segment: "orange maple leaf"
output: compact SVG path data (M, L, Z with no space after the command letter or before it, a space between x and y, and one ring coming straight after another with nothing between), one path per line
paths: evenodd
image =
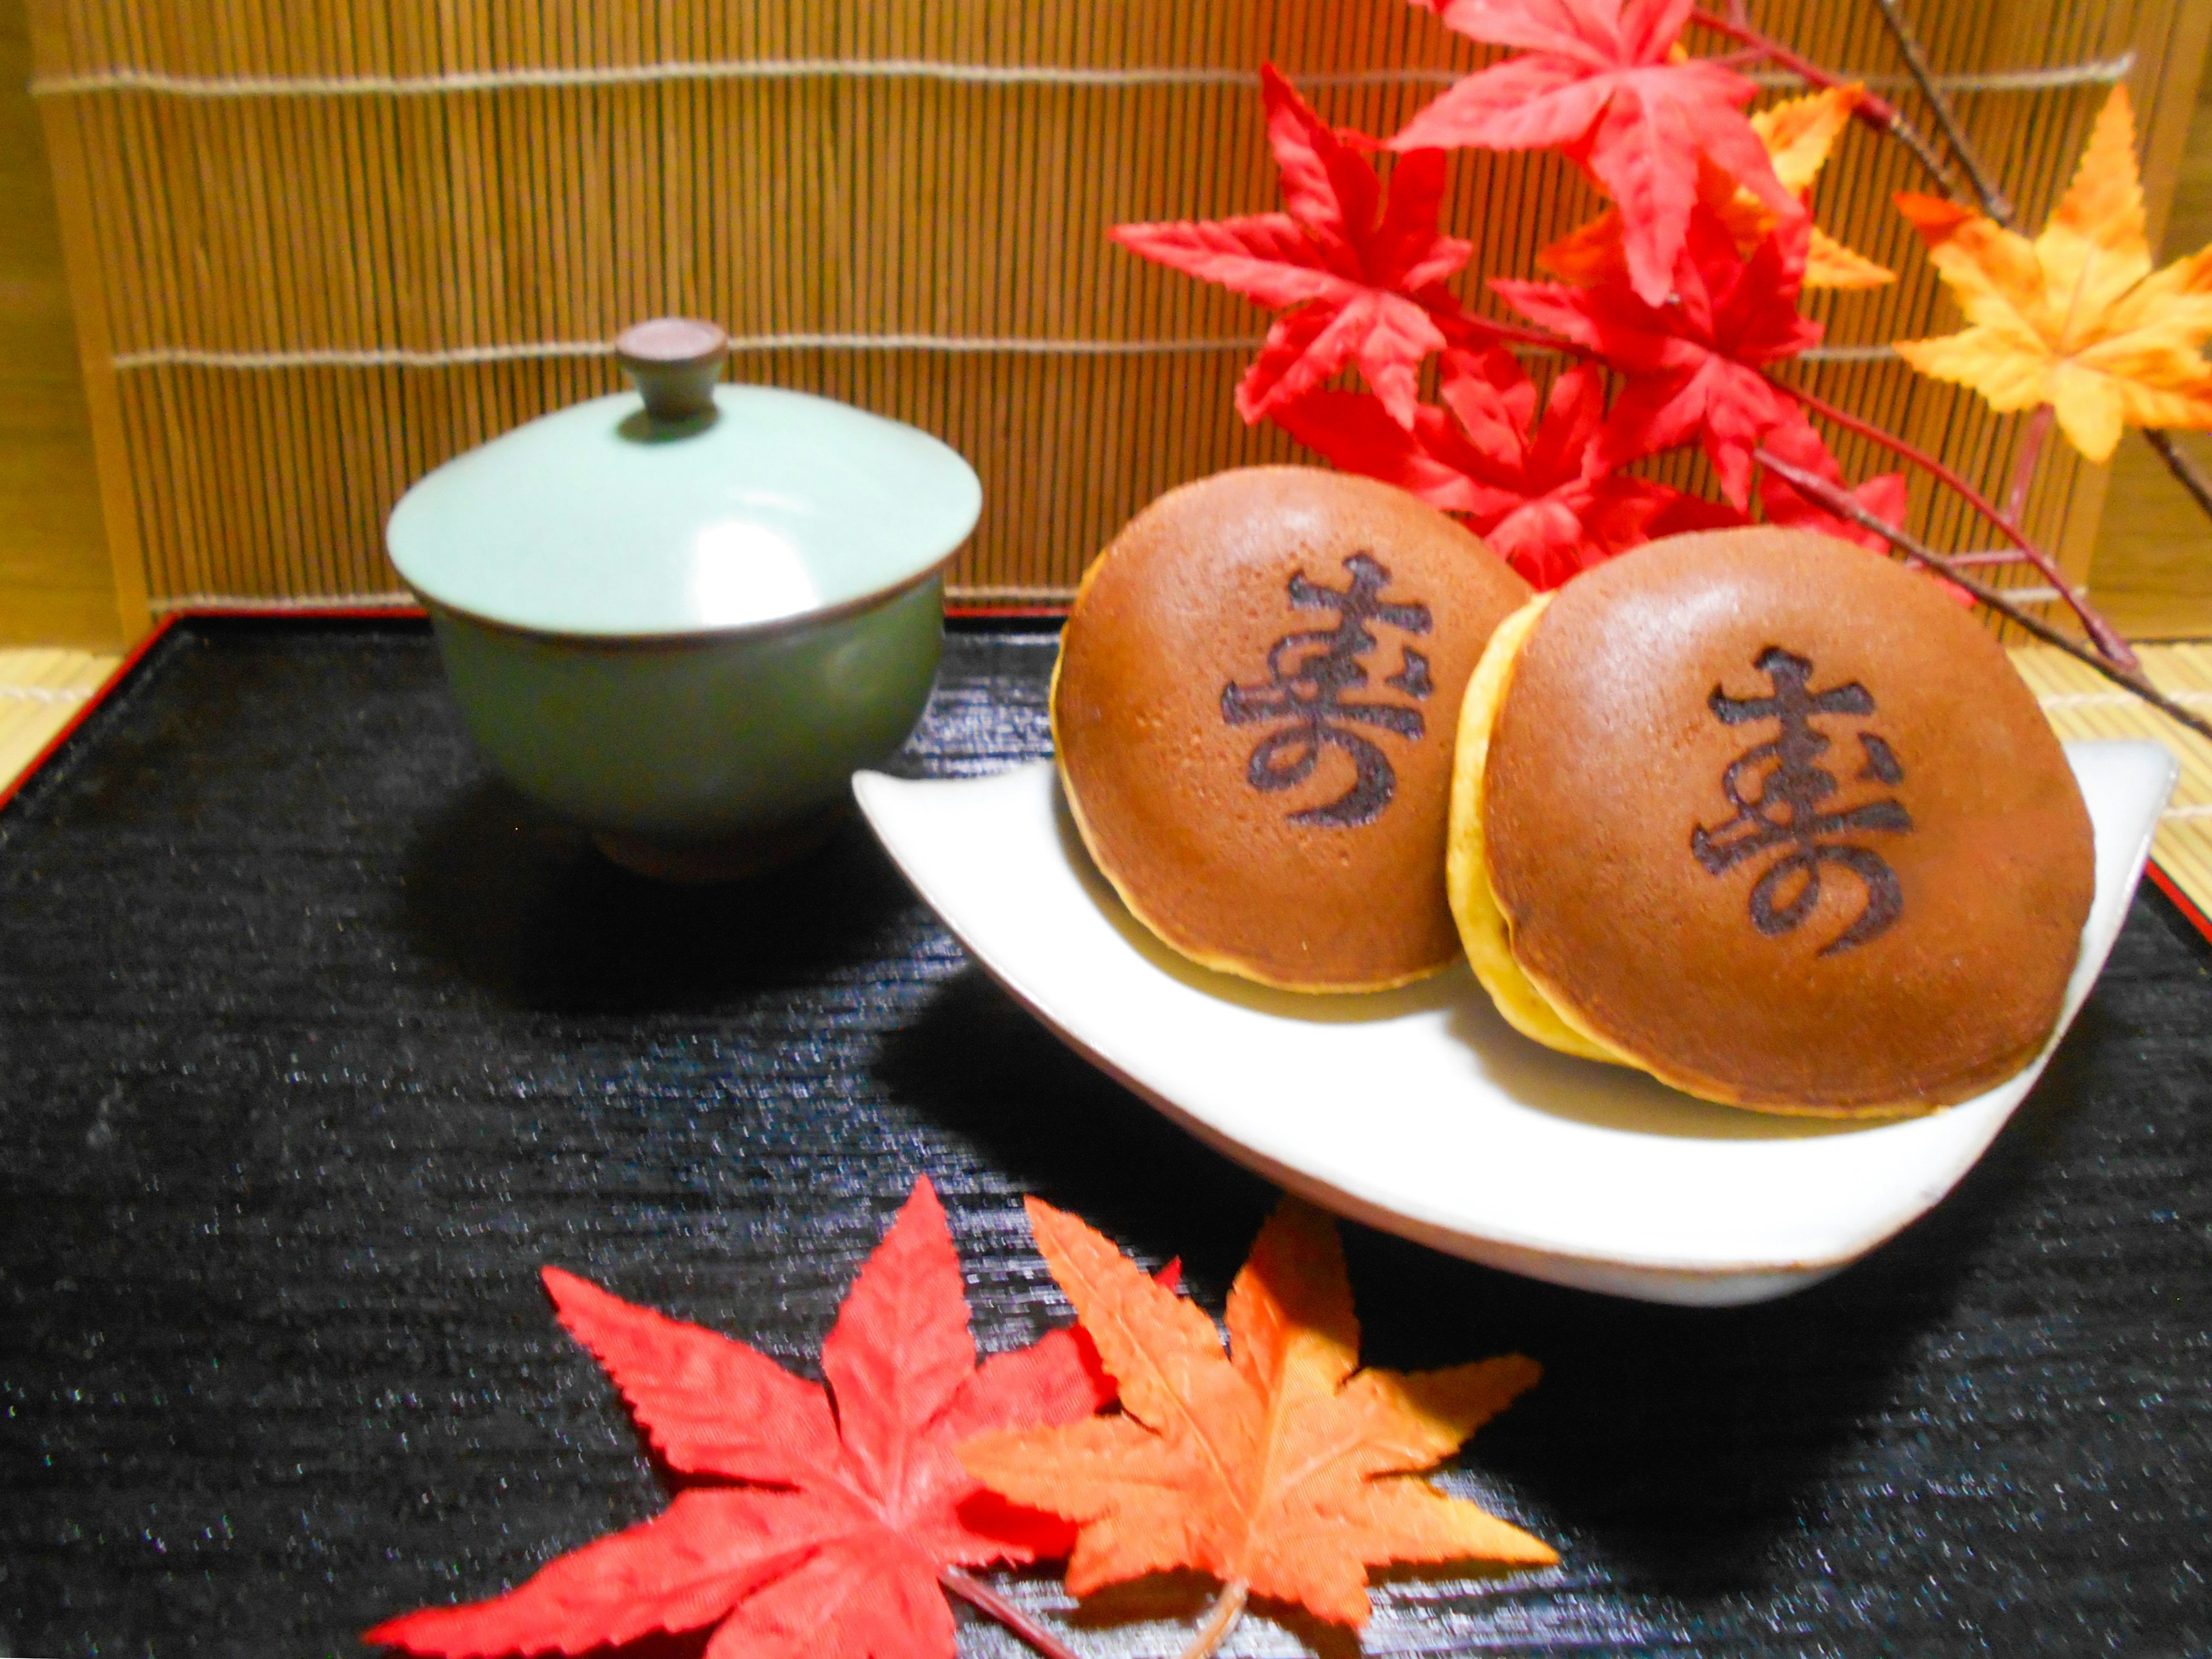
M1780 183L1800 199L1806 199L1864 90L1855 84L1832 88L1780 103L1752 117L1751 124L1765 145ZM1612 209L1543 249L1537 256L1538 265L1570 282L1589 286L1625 272L1620 210ZM1754 250L1773 228L1776 216L1765 204L1722 172L1705 164L1699 172L1698 197L1722 219L1744 254ZM1857 289L1877 287L1895 281L1894 273L1853 251L1815 226L1810 228L1803 287Z
M1925 239L1931 258L1971 324L1958 335L1894 344L1899 355L1923 374L1974 388L2001 413L2050 404L2070 442L2093 462L2109 459L2124 426L2212 428L2212 368L2201 353L2212 331L2212 246L2153 273L2127 90L2116 86L2095 125L2076 173L2066 194L2034 242L1954 204L1906 192L1896 204Z
M1369 1617L1365 1568L1371 1564L1479 1559L1534 1566L1555 1563L1558 1554L1540 1540L1409 1474L1432 1467L1537 1379L1540 1368L1520 1355L1415 1375L1358 1367L1358 1327L1333 1222L1298 1200L1286 1199L1261 1231L1228 1297L1229 1355L1206 1314L1156 1283L1083 1222L1031 1198L1027 1206L1038 1244L1120 1389L1122 1413L1050 1429L997 1434L964 1443L960 1458L979 1481L1017 1503L1059 1515L1080 1528L1065 1582L1078 1595L1152 1572L1195 1567L1223 1581L1237 1606L1248 1592L1302 1605L1323 1619L1357 1627Z

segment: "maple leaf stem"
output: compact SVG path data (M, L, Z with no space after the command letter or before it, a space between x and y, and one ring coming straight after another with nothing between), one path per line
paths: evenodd
M1249 1585L1240 1579L1225 1584L1212 1605L1206 1618L1182 1654L1179 1659L1208 1659L1243 1617L1249 1595Z
M1493 332L1499 339L1585 361L1593 360L1596 355L1586 348L1549 331L1484 318L1480 319L1484 328Z
M2140 663L2126 642L2065 578L2055 562L1963 477L1934 456L1802 388L1776 383L1785 393L1832 422L1877 443L1945 483L2009 539L2063 596L2100 653L2114 663L2133 671ZM1778 475L1789 479L1790 473L1778 471Z
M1082 1659L1075 1651L1007 1597L956 1565L940 1567L939 1582L946 1591L967 1601L1002 1625L1048 1659Z
M1740 17L1722 18L1701 9L1692 12L1691 22L1733 40L1749 50L1757 58L1771 62L1817 87L1829 89L1845 84L1842 78L1799 55ZM1877 128L1886 130L1899 117L1893 106L1873 94L1865 93L1854 112Z
M1750 62L1779 64L1809 86L1844 86L1848 82L1808 58L1800 58L1775 38L1753 27L1749 12L1733 2L1723 19L1705 11L1690 12L1690 21L1737 43L1744 51L1728 55L1728 62ZM1862 90L1853 115L1885 134L1900 117L1893 103Z
M1753 452L1758 463L1831 513L1847 519L1888 540L1893 547L1934 569L1977 600L2037 638L2065 652L2194 732L2212 739L2212 725L2165 695L2136 667L2113 661L2040 619L2002 592L1972 576L1959 562L1933 550L1909 532L1869 511L1850 494L1814 473L1781 460L1762 447Z
M1949 101L1936 83L1921 45L1905 19L1898 0L1874 0L1913 79L1930 106L1958 161L1967 174L1988 217L2008 228L2013 224L2013 206L1984 167Z
M1815 87L1831 88L1846 84L1842 78L1797 54L1752 26L1743 8L1731 2L1730 15L1725 19L1698 9L1692 14L1692 22L1745 46L1755 57L1775 64ZM1863 89L1852 114L1877 131L1893 136L1905 144L1949 196L1958 194L1958 185L1929 142L1893 104Z
M2021 440L2004 507L2004 516L2014 525L2021 523L2036 467L2055 416L2055 408L2049 403L2039 404L2031 416Z

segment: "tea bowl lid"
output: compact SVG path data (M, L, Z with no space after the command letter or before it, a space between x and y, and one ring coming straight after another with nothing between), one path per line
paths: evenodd
M927 578L964 542L981 513L981 484L958 453L919 429L830 399L775 388L715 384L727 353L727 337L711 323L661 318L624 331L615 353L640 389L586 401L531 421L440 467L416 483L392 513L386 544L403 579L428 603L507 629L599 638L654 638L773 629L865 605Z

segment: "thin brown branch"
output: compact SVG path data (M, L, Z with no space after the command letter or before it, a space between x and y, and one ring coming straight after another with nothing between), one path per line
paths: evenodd
M1978 601L2028 633L2084 663L2193 732L2212 739L2212 725L2164 694L2137 668L2113 662L2014 603L2001 591L1982 583L1952 559L1932 550L1909 532L1868 511L1852 495L1813 473L1784 462L1761 447L1753 452L1759 464L1826 510L1884 538L1895 548L1939 573Z
M1849 84L1843 78L1799 55L1750 25L1741 6L1731 4L1731 15L1725 19L1700 9L1692 13L1692 22L1732 40L1816 87L1833 88ZM1906 146L1948 196L1956 196L1959 186L1930 143L1892 103L1863 89L1853 115L1877 131L1894 136Z
M1240 1579L1226 1584L1217 1597L1207 1617L1181 1656L1181 1659L1208 1659L1243 1615L1249 1587Z
M1990 184L1989 173L1936 86L1918 44L1898 9L1898 0L1875 0L1917 82L1936 111L1962 166L1972 178L1986 216L2009 228L2014 228L2014 212L2009 199ZM2212 516L2212 478L2165 432L2139 428L2142 435L2209 518ZM2117 659L2132 668L2140 665L2130 649ZM2053 410L2048 404L2039 408L2036 418L2047 422ZM2088 613L2077 605L2075 608L2087 623ZM1956 199L1957 189L1947 186L1948 193Z
M1082 1659L1078 1654L1046 1627L997 1590L956 1565L942 1566L939 1578L944 1589L966 1601L1012 1632L1047 1659Z
M2013 206L1983 165L1948 100L1937 84L1921 45L1903 16L1899 0L1875 0L1916 84L1929 105L1960 167L1966 171L1988 217L2008 227L2013 223Z
M2212 515L2212 477L2208 477L2195 459L2184 451L2169 433L2150 428L2140 428L2142 437L2160 456L2175 478L2185 487L2208 515Z
M1893 112L1893 118L1885 130L1902 142L1948 196L1956 196L1958 190L1956 180L1931 143L1916 125L1899 114Z
M2133 670L2140 665L2130 646L2064 575L2055 561L1957 472L1936 458L1802 387L1782 386L1781 390L1823 417L1884 447L1929 473L1959 494L1974 510L2007 537L2063 596L2097 649L2115 662Z
M1757 55L1820 88L1832 88L1848 84L1841 76L1810 61L1747 22L1716 15L1702 9L1692 12L1690 22L1734 40ZM1855 113L1875 126L1887 130L1899 114L1887 101L1863 89Z

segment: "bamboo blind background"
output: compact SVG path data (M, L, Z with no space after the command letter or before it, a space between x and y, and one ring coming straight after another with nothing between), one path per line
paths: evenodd
M422 471L521 421L619 383L599 344L632 319L673 311L714 318L740 339L732 375L823 392L919 424L964 452L984 479L986 514L953 579L969 599L1055 599L1127 515L1170 484L1229 465L1301 454L1281 434L1242 427L1229 400L1266 318L1235 297L1120 253L1103 235L1117 220L1216 216L1276 205L1252 72L1262 58L1282 64L1330 120L1385 134L1484 53L1401 0L515 0L483 8L394 0L33 0L33 28L119 575L161 608L213 599L311 603L394 591L380 537L391 504ZM2194 94L2209 0L1923 2L1912 9L1940 73L2014 80L1958 93L1970 126L2031 224L2056 199L2108 84L2128 62L2142 132L2178 131ZM1817 194L1820 222L1904 276L1892 289L1818 301L1836 355L1805 370L1812 387L1946 457L1996 494L2014 425L1868 348L1958 325L1887 197L1926 184L1905 151L1854 128ZM1481 276L1532 274L1534 251L1592 211L1589 192L1555 158L1462 155L1446 225L1478 245L1462 291L1492 310ZM1864 75L1930 130L1870 0L1767 0L1754 17L1820 63ZM2102 483L2067 453L2045 464L2030 521L2083 574ZM1914 480L1915 520L1939 547L1986 544L1962 508ZM1835 447L1854 479L1888 464L1848 436ZM2166 195L2154 171L2154 233Z

